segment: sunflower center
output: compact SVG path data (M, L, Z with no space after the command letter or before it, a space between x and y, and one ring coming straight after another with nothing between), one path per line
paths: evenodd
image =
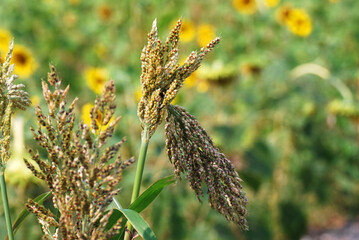
M251 0L243 0L243 4L245 5L249 5L251 2Z
M96 77L95 82L96 80L96 83L100 85L104 83L104 79L101 77Z
M15 53L14 56L14 62L20 64L20 65L24 65L26 64L28 59L27 58L24 54L20 53Z

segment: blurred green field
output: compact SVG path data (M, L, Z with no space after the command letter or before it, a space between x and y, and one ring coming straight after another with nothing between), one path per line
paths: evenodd
M310 231L338 228L359 216L359 183L359 104L359 2L354 0L322 0L318 1L288 0L235 0L231 1L209 0L138 1L82 0L2 0L0 4L0 51L2 60L10 37L15 37L14 63L16 72L30 94L34 105L45 105L41 95L41 79L46 78L50 62L55 65L64 83L69 84L71 98L80 97L77 107L78 119L86 121L86 113L105 82L112 78L115 82L117 90L118 115L123 115L115 140L128 137L122 153L124 159L138 155L141 127L137 115L137 103L140 97L141 52L153 20L157 18L159 33L163 40L177 20L182 16L183 28L180 49L180 59L185 59L192 50L201 48L216 36L221 37L221 43L205 60L201 68L187 80L176 101L197 118L211 135L216 144L234 164L244 182L244 186L249 202L249 232L241 232L238 227L210 208L206 202L199 203L185 179L166 189L143 215L159 239L227 239L299 239ZM31 177L21 159L28 156L23 146L38 149L28 128L35 124L34 107L24 112L16 112L13 137L14 151L7 175L9 196L14 218L22 209L27 198L32 198L45 191L45 185ZM154 181L173 172L173 168L166 155L162 126L151 140L147 166L144 174L144 185L148 186ZM17 239L40 239L42 229L32 215L19 231ZM122 190L117 199L124 205L129 203L135 167L131 166L121 182ZM6 235L2 206L0 212L0 240Z

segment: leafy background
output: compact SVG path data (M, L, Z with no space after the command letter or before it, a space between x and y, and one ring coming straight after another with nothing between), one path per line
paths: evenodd
M72 97L79 96L78 119L82 117L83 105L94 102L96 89L90 87L92 81L99 81L97 88L110 77L114 79L117 89L118 114L123 116L115 140L127 135L127 142L122 154L124 158L138 155L141 126L136 114L136 105L139 98L140 54L153 21L157 17L160 36L164 39L176 20L181 17L185 23L179 58L183 59L194 49L198 49L214 35L222 37L220 46L211 53L197 73L189 79L175 102L182 105L199 120L212 136L216 144L231 160L242 177L249 201L249 232L243 232L207 206L206 201L200 204L184 179L173 186L166 189L144 215L159 239L297 239L310 232L341 227L358 217L359 184L358 149L359 111L358 107L359 65L359 29L356 24L359 20L359 2L354 0L337 0L305 1L299 0L275 1L271 8L262 0L257 0L258 7L253 14L248 14L235 7L234 1L205 0L191 1L149 1L41 0L2 0L0 11L0 29L8 31L28 52L23 56L34 59L31 73L19 79L25 83L34 103L42 105L41 92L41 78L46 78L49 62L55 64L65 84L70 84ZM34 197L45 191L44 185L30 177L20 162L28 155L20 148L14 148L12 170L7 173L13 217L21 211L27 198ZM161 177L172 173L173 169L167 158L162 127L151 140L144 180L145 187ZM286 6L301 9L309 16L312 27L308 36L299 36L278 22L278 14ZM27 147L38 148L31 138L29 126L35 125L33 107L25 112L16 113L14 147L25 143ZM32 216L19 232L19 239L40 239L42 229ZM125 207L129 202L134 172L133 166L125 174L118 199ZM4 218L0 216L0 239L6 234ZM87 71L103 69L94 75L86 75Z

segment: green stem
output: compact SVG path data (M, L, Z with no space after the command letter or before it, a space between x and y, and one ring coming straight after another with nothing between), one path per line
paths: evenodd
M4 174L4 172L5 171L1 170L0 177L0 185L2 198L4 210L6 223L7 230L9 238L7 239L12 240L14 239L12 228L12 224L11 222L10 211L8 201L6 186Z
M139 195L141 184L143 173L145 162L149 140L149 129L145 126L142 133L141 141L141 145L140 152L137 164L136 174L135 178L131 200L131 204L132 203L136 200ZM129 223L127 225L128 230L125 235L125 240L130 240L130 233L131 233L133 229L132 225Z

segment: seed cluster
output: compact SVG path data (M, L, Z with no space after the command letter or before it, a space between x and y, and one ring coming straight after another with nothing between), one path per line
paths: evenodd
M201 49L199 53L193 51L181 67L178 61L178 54L179 34L181 26L181 20L179 20L164 43L158 39L157 24L155 19L151 31L148 35L148 44L143 48L141 56L142 68L141 81L142 87L141 91L142 95L138 108L138 115L142 123L150 129L150 137L154 133L158 125L163 121L166 110L170 103L176 96L178 91L182 86L186 78L199 67L206 54L213 50L221 39L217 38L210 42L206 47Z
M105 229L112 211L105 212L113 198L119 191L118 184L121 179L123 169L135 161L131 159L123 162L120 158L119 151L124 141L105 147L107 140L111 137L120 118L115 118L107 127L103 128L113 117L115 109L115 88L112 80L106 85L103 95L95 100L95 105L91 112L91 127L81 122L76 129L74 107L77 99L73 100L71 104L67 105L66 98L69 88L60 89L61 81L57 75L55 68L51 65L51 71L48 75L48 84L42 81L43 95L48 107L48 116L44 113L40 107L36 107L36 115L39 125L37 130L31 128L34 138L40 146L44 148L48 154L48 160L40 160L39 153L29 150L31 157L37 164L36 166L25 160L28 167L34 175L46 182L52 193L54 205L61 215L57 218L45 209L30 200L27 204L27 208L36 215L44 230L44 238L49 239L108 239L115 235L120 227L120 221L110 230ZM56 226L56 232L52 235L49 226ZM49 90L54 87L54 91Z
M10 65L10 63L12 56L14 43L10 40L9 50L5 58L4 62L0 61L0 169L2 173L5 168L6 164L10 157L10 140L11 118L14 110L17 109L25 110L26 107L30 105L31 101L27 92L22 89L25 87L23 84L14 84L14 80L17 79L17 75L13 75L14 68L14 64Z
M246 209L247 201L246 195L242 190L241 182L242 182L230 161L214 145L212 140L208 134L194 117L187 112L182 107L169 105L165 128L167 152L169 157L175 168L175 174L179 177L181 173L185 173L191 187L195 192L199 201L203 194L203 182L207 187L208 199L210 206L223 215L230 221L237 223L242 229L247 230L248 228L245 217L247 213Z

